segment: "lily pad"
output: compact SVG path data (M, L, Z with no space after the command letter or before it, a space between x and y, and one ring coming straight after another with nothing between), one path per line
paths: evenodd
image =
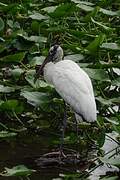
M35 170L29 169L25 166L23 165L19 165L17 166L12 167L14 168L9 168L5 167L5 171L1 173L0 174L2 176L8 176L6 177L13 176L27 176L31 174L33 173L31 172L35 172Z
M0 138L6 138L13 137L17 135L18 134L14 132L4 131L0 131Z
M0 85L0 92L4 93L8 93L16 91L15 90L15 88L7 86Z

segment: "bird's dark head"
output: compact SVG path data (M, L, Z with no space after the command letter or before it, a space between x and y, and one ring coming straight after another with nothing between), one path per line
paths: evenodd
M63 58L63 50L59 45L55 45L53 46L49 49L49 52L47 57L46 57L44 61L40 67L36 72L34 82L38 79L36 78L40 78L38 77L43 74L43 72L44 68L47 63L51 62L55 63L62 60Z
M49 50L49 52L48 57L51 59L49 60L55 63L63 59L63 50L59 45L56 45L52 46Z

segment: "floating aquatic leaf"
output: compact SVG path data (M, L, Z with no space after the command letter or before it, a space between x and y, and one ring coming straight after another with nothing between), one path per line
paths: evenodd
M90 6L93 6L94 4L90 2L86 1L73 0L70 0L73 2L78 4L82 4Z
M97 139L97 144L100 146L98 147L102 147L104 145L105 139L105 129L103 128L101 128L98 134Z
M24 108L22 104L22 102L21 104L18 100L14 99L9 99L11 100L3 101L0 105L0 111L1 111L5 112L3 111L7 112L5 111L10 112L12 113L13 111L17 113L21 113L22 112Z
M119 177L117 176L107 176L105 177L100 179L103 180L118 180Z
M16 91L15 90L15 88L13 87L6 86L0 85L0 92L4 93L8 93Z
M4 131L0 131L0 138L7 138L16 136L18 134L15 132Z
M110 31L113 29L109 27L104 25L101 23L96 21L91 17L92 22L94 23L105 30Z
M2 18L0 16L0 31L2 31L3 30L5 25L4 26L4 22Z
M70 3L65 3L67 4L62 4L57 7L54 11L54 12L48 14L52 17L55 18L59 18L69 16L70 14L74 14L73 13L76 8L76 6L75 5Z
M27 176L31 174L33 173L31 172L35 172L35 170L29 169L25 166L23 165L20 165L16 166L12 167L14 168L9 168L5 167L5 171L1 173L0 174L2 176Z
M22 37L28 41L36 42L37 43L44 42L44 44L47 40L47 38L40 35L38 36L32 36L28 37L21 34L17 34L21 37Z
M97 36L86 48L90 53L95 53L103 42L106 36L104 35L106 34L101 34Z
M101 46L101 48L113 50L120 50L120 46L117 45L117 43L103 43Z
M19 52L21 53L17 53L12 55L5 56L2 58L0 58L0 63L13 63L11 62L17 63L22 61L25 56L26 53L24 52Z
M24 72L24 70L20 68L16 68L14 69L13 70L12 68L11 73L14 78L14 79L18 80L23 72Z
M84 68L84 69L92 79L102 81L110 81L109 77L105 70L101 69L94 69L88 68Z
M78 62L84 59L84 56L81 54L71 54L73 55L68 55L63 58L65 59L72 60L76 62Z
M28 82L33 88L41 89L52 90L53 88L53 86L49 84L42 80L40 80L38 79L35 84L34 81L35 71L33 70L29 70L31 71L28 71L25 78Z
M22 91L21 93L21 97L22 96L27 99L28 103L36 107L41 107L43 110L44 112L47 108L48 111L48 103L49 105L52 101L50 100L52 100L48 94L46 93L40 92L34 91L36 92Z
M120 155L118 154L119 155L116 154L115 156L111 158L102 157L98 158L104 163L112 165L119 167L120 167Z
M83 10L89 12L94 10L94 8L90 6L83 4L79 4L76 6Z
M48 19L48 17L43 15L39 13L35 13L29 16L29 17L34 20L44 20Z
M100 12L102 12L104 14L111 16L117 16L118 15L117 11L113 11L101 8L100 7Z
M48 13L50 13L54 12L57 7L58 6L48 6L50 7L46 7L42 9L44 11Z
M116 86L120 87L120 77L116 78L115 80L113 80L111 84L114 86Z

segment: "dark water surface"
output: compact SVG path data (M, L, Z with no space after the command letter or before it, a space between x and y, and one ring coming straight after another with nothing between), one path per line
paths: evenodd
M21 136L15 137L11 139L5 140L0 141L0 171L1 173L4 169L4 167L12 168L14 166L20 165L24 164L25 165L29 168L37 170L36 172L29 176L29 179L36 180L40 179L41 180L50 180L59 177L59 174L62 173L69 173L76 172L77 166L71 167L53 166L42 167L37 164L36 161L39 158L44 154L52 151L58 148L56 144L55 147L53 147L51 146L53 137L49 136L41 135L32 135L24 134ZM21 178L19 177L4 177L0 176L0 180L17 180ZM23 179L26 179L24 176ZM81 167L78 168L82 168L82 165Z
M80 165L61 166L56 165L52 166L40 166L35 162L44 154L50 152L58 148L58 144L53 147L52 143L54 138L50 136L46 135L25 134L24 135L24 132L22 136L15 137L11 139L5 140L0 141L0 172L4 171L4 167L12 168L13 166L22 165L22 164L26 166L31 169L35 169L37 171L28 177L31 180L51 180L55 179L59 177L59 174L71 174L76 172L77 171L81 171L79 172L86 170L89 166L89 162L88 164L87 160L82 162L82 160ZM106 152L112 148L116 147L117 145L118 144L114 144L111 140L107 140L103 148ZM99 179L99 175L101 175L101 170L100 168L98 168L93 172L89 178L92 180L96 180ZM86 152L85 156L90 158L87 159L94 159L95 151L97 150L92 150L90 153L90 149L88 154ZM20 180L20 178L21 177L4 177L0 176L0 180ZM102 166L102 174L106 174L106 171L110 171L104 166ZM21 180L27 179L28 178L24 177Z

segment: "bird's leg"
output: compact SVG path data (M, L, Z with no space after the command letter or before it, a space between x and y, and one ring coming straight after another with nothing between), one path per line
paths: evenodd
M75 120L76 130L77 142L77 150L76 157L79 158L79 142L78 129L78 123L76 118L75 116Z
M65 157L65 153L64 155L63 150L64 139L65 131L67 123L67 109L65 101L64 102L64 115L62 125L62 129L61 127L62 133L61 137L60 150L60 154Z

